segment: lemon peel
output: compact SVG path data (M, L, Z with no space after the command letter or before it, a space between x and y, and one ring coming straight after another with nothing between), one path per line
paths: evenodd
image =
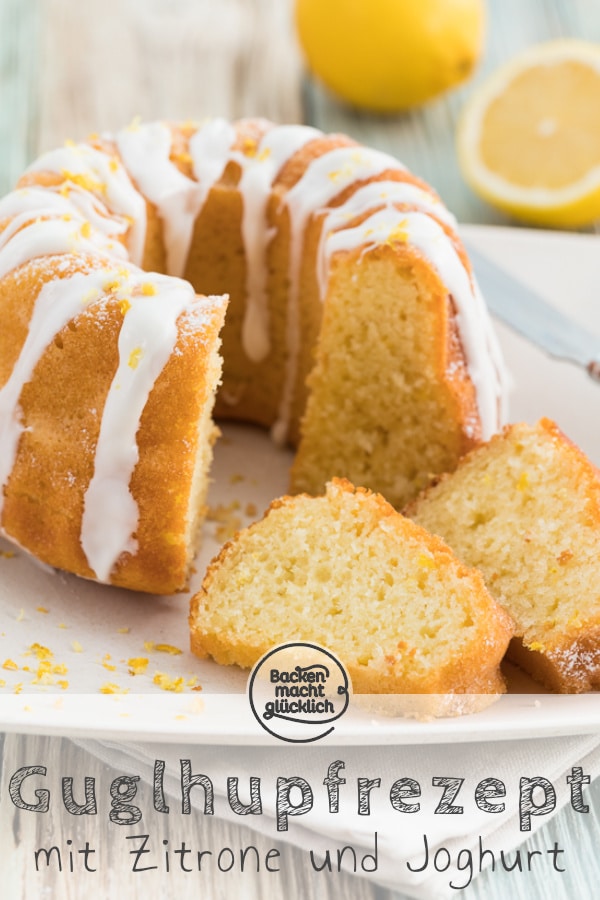
M481 54L485 20L485 4L480 0L375 0L350 3L346 0L296 0L295 12L298 35L309 67L315 76L342 99L355 106L383 113L393 113L418 106L460 83L470 76Z

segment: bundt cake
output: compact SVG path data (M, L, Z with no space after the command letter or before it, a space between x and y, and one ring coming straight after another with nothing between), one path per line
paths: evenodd
M461 564L445 544L394 510L383 497L335 478L320 497L301 495L275 500L263 518L235 536L223 549L207 570L200 592L192 600L190 620L192 650L201 657L211 656L219 663L249 667L275 645L293 640L316 643L331 650L346 667L356 693L437 694L443 696L498 693L504 689L499 667L513 629L510 619L486 591L481 574ZM453 707L444 700L443 710L448 713Z
M479 567L490 591L515 621L515 635L508 656L553 691L578 692L600 687L600 473L549 419L542 419L536 426L513 425L481 447L468 454L453 474L445 476L412 504L406 512L420 524L443 538L466 564Z
M502 415L503 369L488 317L450 216L436 196L390 156L305 126L274 126L260 119L232 124L215 118L200 125L134 124L113 136L99 136L46 153L28 168L15 191L0 201L0 310L4 324L0 338L1 532L48 563L94 578L144 590L168 591L183 587L201 507L211 442L210 405L218 378L217 337L225 300L194 300L194 290L231 297L222 334L224 370L215 414L270 427L276 440L298 446L291 489L318 493L330 476L342 475L383 493L395 506L406 503L434 473L452 469L462 453L497 430Z

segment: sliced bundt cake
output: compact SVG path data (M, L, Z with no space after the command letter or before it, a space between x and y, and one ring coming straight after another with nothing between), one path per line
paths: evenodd
M218 373L216 346L223 305L194 301L194 292L231 296L223 333L224 373L217 414L270 427L277 442L299 444L291 490L320 493L327 479L338 474L382 492L393 505L405 504L433 474L453 468L462 453L497 430L502 415L503 372L490 322L450 216L434 193L388 155L305 126L275 126L263 120L245 120L233 125L219 119L198 124L134 123L129 128L45 153L28 168L17 189L0 201L0 314L5 325L0 343L0 532L48 563L97 579L146 590L169 590L183 584L181 564L152 550L142 564L146 528L152 532L151 547L180 546L181 527L189 536L203 516L198 459L205 471L210 455L210 414ZM175 529L168 511L176 507L185 517ZM160 577L145 578L144 566L163 570ZM156 320L161 320L149 339L145 325ZM167 274L143 277L148 270Z
M513 425L481 447L468 454L453 474L444 477L411 505L406 512L418 523L442 537L463 561L482 570L489 590L514 619L516 636L511 643L509 657L554 691L575 692L600 687L600 473L577 447L549 419L542 419L536 426Z

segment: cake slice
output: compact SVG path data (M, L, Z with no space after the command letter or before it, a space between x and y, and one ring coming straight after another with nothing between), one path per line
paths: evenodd
M303 495L275 500L262 520L239 533L233 541L225 545L208 570L201 590L192 600L190 620L192 650L200 657L212 656L219 663L249 667L274 646L292 639L317 643L332 651L345 664L356 693L435 694L449 699L458 695L496 694L505 690L499 666L513 630L509 619L487 592L480 574L460 563L446 545L394 510L383 497L336 478L327 487L325 495L316 498ZM442 703L435 712L468 711L470 702L464 697L458 701Z
M578 692L600 687L600 473L577 447L571 443L553 422L544 418L535 426L516 424L466 456L455 473L444 477L409 506L407 513L422 526L443 537L465 563L481 569L490 591L515 620L516 637L510 644L509 657L554 692Z

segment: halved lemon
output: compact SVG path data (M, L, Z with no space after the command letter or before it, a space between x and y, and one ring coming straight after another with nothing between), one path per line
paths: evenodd
M600 219L600 45L577 40L562 40L532 47L495 72L470 98L459 122L457 140L460 164L466 179L477 193L492 204L529 223L559 227L580 227Z

